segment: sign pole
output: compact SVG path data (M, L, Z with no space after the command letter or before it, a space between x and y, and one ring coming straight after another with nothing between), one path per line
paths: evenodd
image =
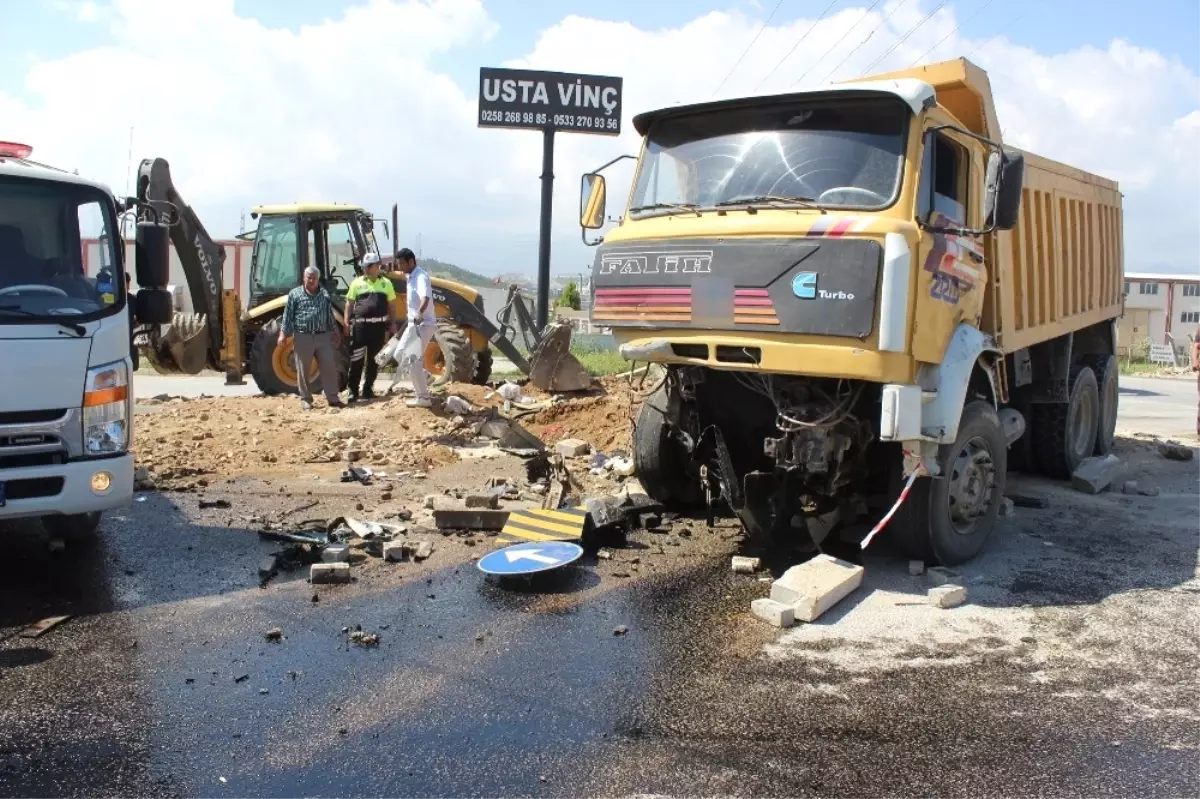
M548 125L543 130L543 152L542 159L538 278L538 288L536 314L537 330L539 334L547 327L549 316L549 300L553 186L554 175L553 171L555 128Z

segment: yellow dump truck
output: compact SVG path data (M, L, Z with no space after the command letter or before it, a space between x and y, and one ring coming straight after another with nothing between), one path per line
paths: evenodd
M1009 466L1066 477L1086 458L1112 449L1117 406L1115 322L1122 312L1122 208L1117 183L1003 144L987 75L963 58L810 91L672 107L637 115L633 125L645 139L621 224L594 241L592 323L611 328L626 360L666 364L665 376L635 420L635 461L642 483L657 500L682 506L720 499L735 511L754 540L774 546L818 549L836 522L897 508L886 529L913 557L953 565L979 553L996 524ZM606 190L602 169L583 176L580 223L587 232L604 225Z

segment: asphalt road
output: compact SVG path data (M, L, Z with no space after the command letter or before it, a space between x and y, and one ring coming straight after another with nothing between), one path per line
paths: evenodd
M286 796L865 795L1192 795L1200 776L1200 658L1193 621L1197 592L1197 464L1166 461L1147 448L1123 441L1128 476L1162 491L1157 497L1075 494L1061 485L1015 476L1009 490L1042 501L1043 508L1019 507L985 555L962 569L972 601L949 612L927 606L924 584L884 542L866 553L866 585L820 620L782 633L750 618L746 608L767 584L727 569L739 542L732 532L678 524L667 534L640 533L609 562L589 558L560 576L531 584L503 585L482 577L470 560L490 543L472 547L445 540L425 566L368 563L351 586L313 587L297 572L259 587L255 565L276 546L249 531L245 517L279 510L305 494L343 508L352 489L337 485L243 482L211 488L205 498L227 498L232 509L200 509L197 494L151 494L109 518L98 541L53 553L36 525L4 530L5 578L0 588L0 795ZM19 636L24 625L63 612L75 617L38 639ZM379 647L355 647L343 630L357 626L381 635ZM1165 389L1139 398L1153 411L1175 395ZM273 626L285 632L279 644L262 637Z

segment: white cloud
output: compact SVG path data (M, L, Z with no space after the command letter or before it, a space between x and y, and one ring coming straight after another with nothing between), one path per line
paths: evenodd
M361 202L382 213L399 198L405 244L421 231L426 253L487 272L534 270L541 145L536 132L476 129L475 83L459 86L438 67L450 59L473 61L472 51L498 31L480 0L369 0L336 18L289 32L236 16L232 0L116 0L109 6L91 3L99 24L110 26L115 44L32 65L24 81L28 103L0 94L6 137L32 141L42 159L107 180L119 191L124 189L129 128L134 127L134 158L160 155L169 159L181 190L214 232L235 233L240 210L256 203L311 198ZM996 38L972 58L989 70L1006 139L1035 152L1117 179L1125 192L1128 267L1197 270L1200 225L1195 202L1200 146L1200 79L1178 62L1118 40L1054 55L1040 54ZM575 219L579 173L638 146L630 121L634 113L663 105L709 99L775 4L750 12L705 12L681 27L648 31L633 24L571 15L541 33L532 51L513 59L509 65L624 76L624 133L619 139L568 133L556 137L555 269L574 273L589 263L593 252L580 245ZM932 0L890 0L864 15L868 2L837 9L813 28L813 18L792 19L783 7L720 90L723 96L780 90L855 76L891 48L934 8ZM926 60L969 54L985 42L965 40L956 31L958 8L947 4L879 63L877 71L904 67L944 39ZM624 186L613 185L610 198L623 198Z

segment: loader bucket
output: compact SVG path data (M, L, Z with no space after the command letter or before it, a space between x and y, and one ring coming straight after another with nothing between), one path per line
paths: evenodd
M151 337L142 351L156 371L162 374L197 374L207 366L209 344L206 317L198 314L176 313L172 322L163 333Z
M532 352L529 361L529 379L534 385L543 390L557 392L566 392L586 390L591 386L592 379L579 361L570 351L572 329L570 325L565 323L554 323L545 327L539 342Z

